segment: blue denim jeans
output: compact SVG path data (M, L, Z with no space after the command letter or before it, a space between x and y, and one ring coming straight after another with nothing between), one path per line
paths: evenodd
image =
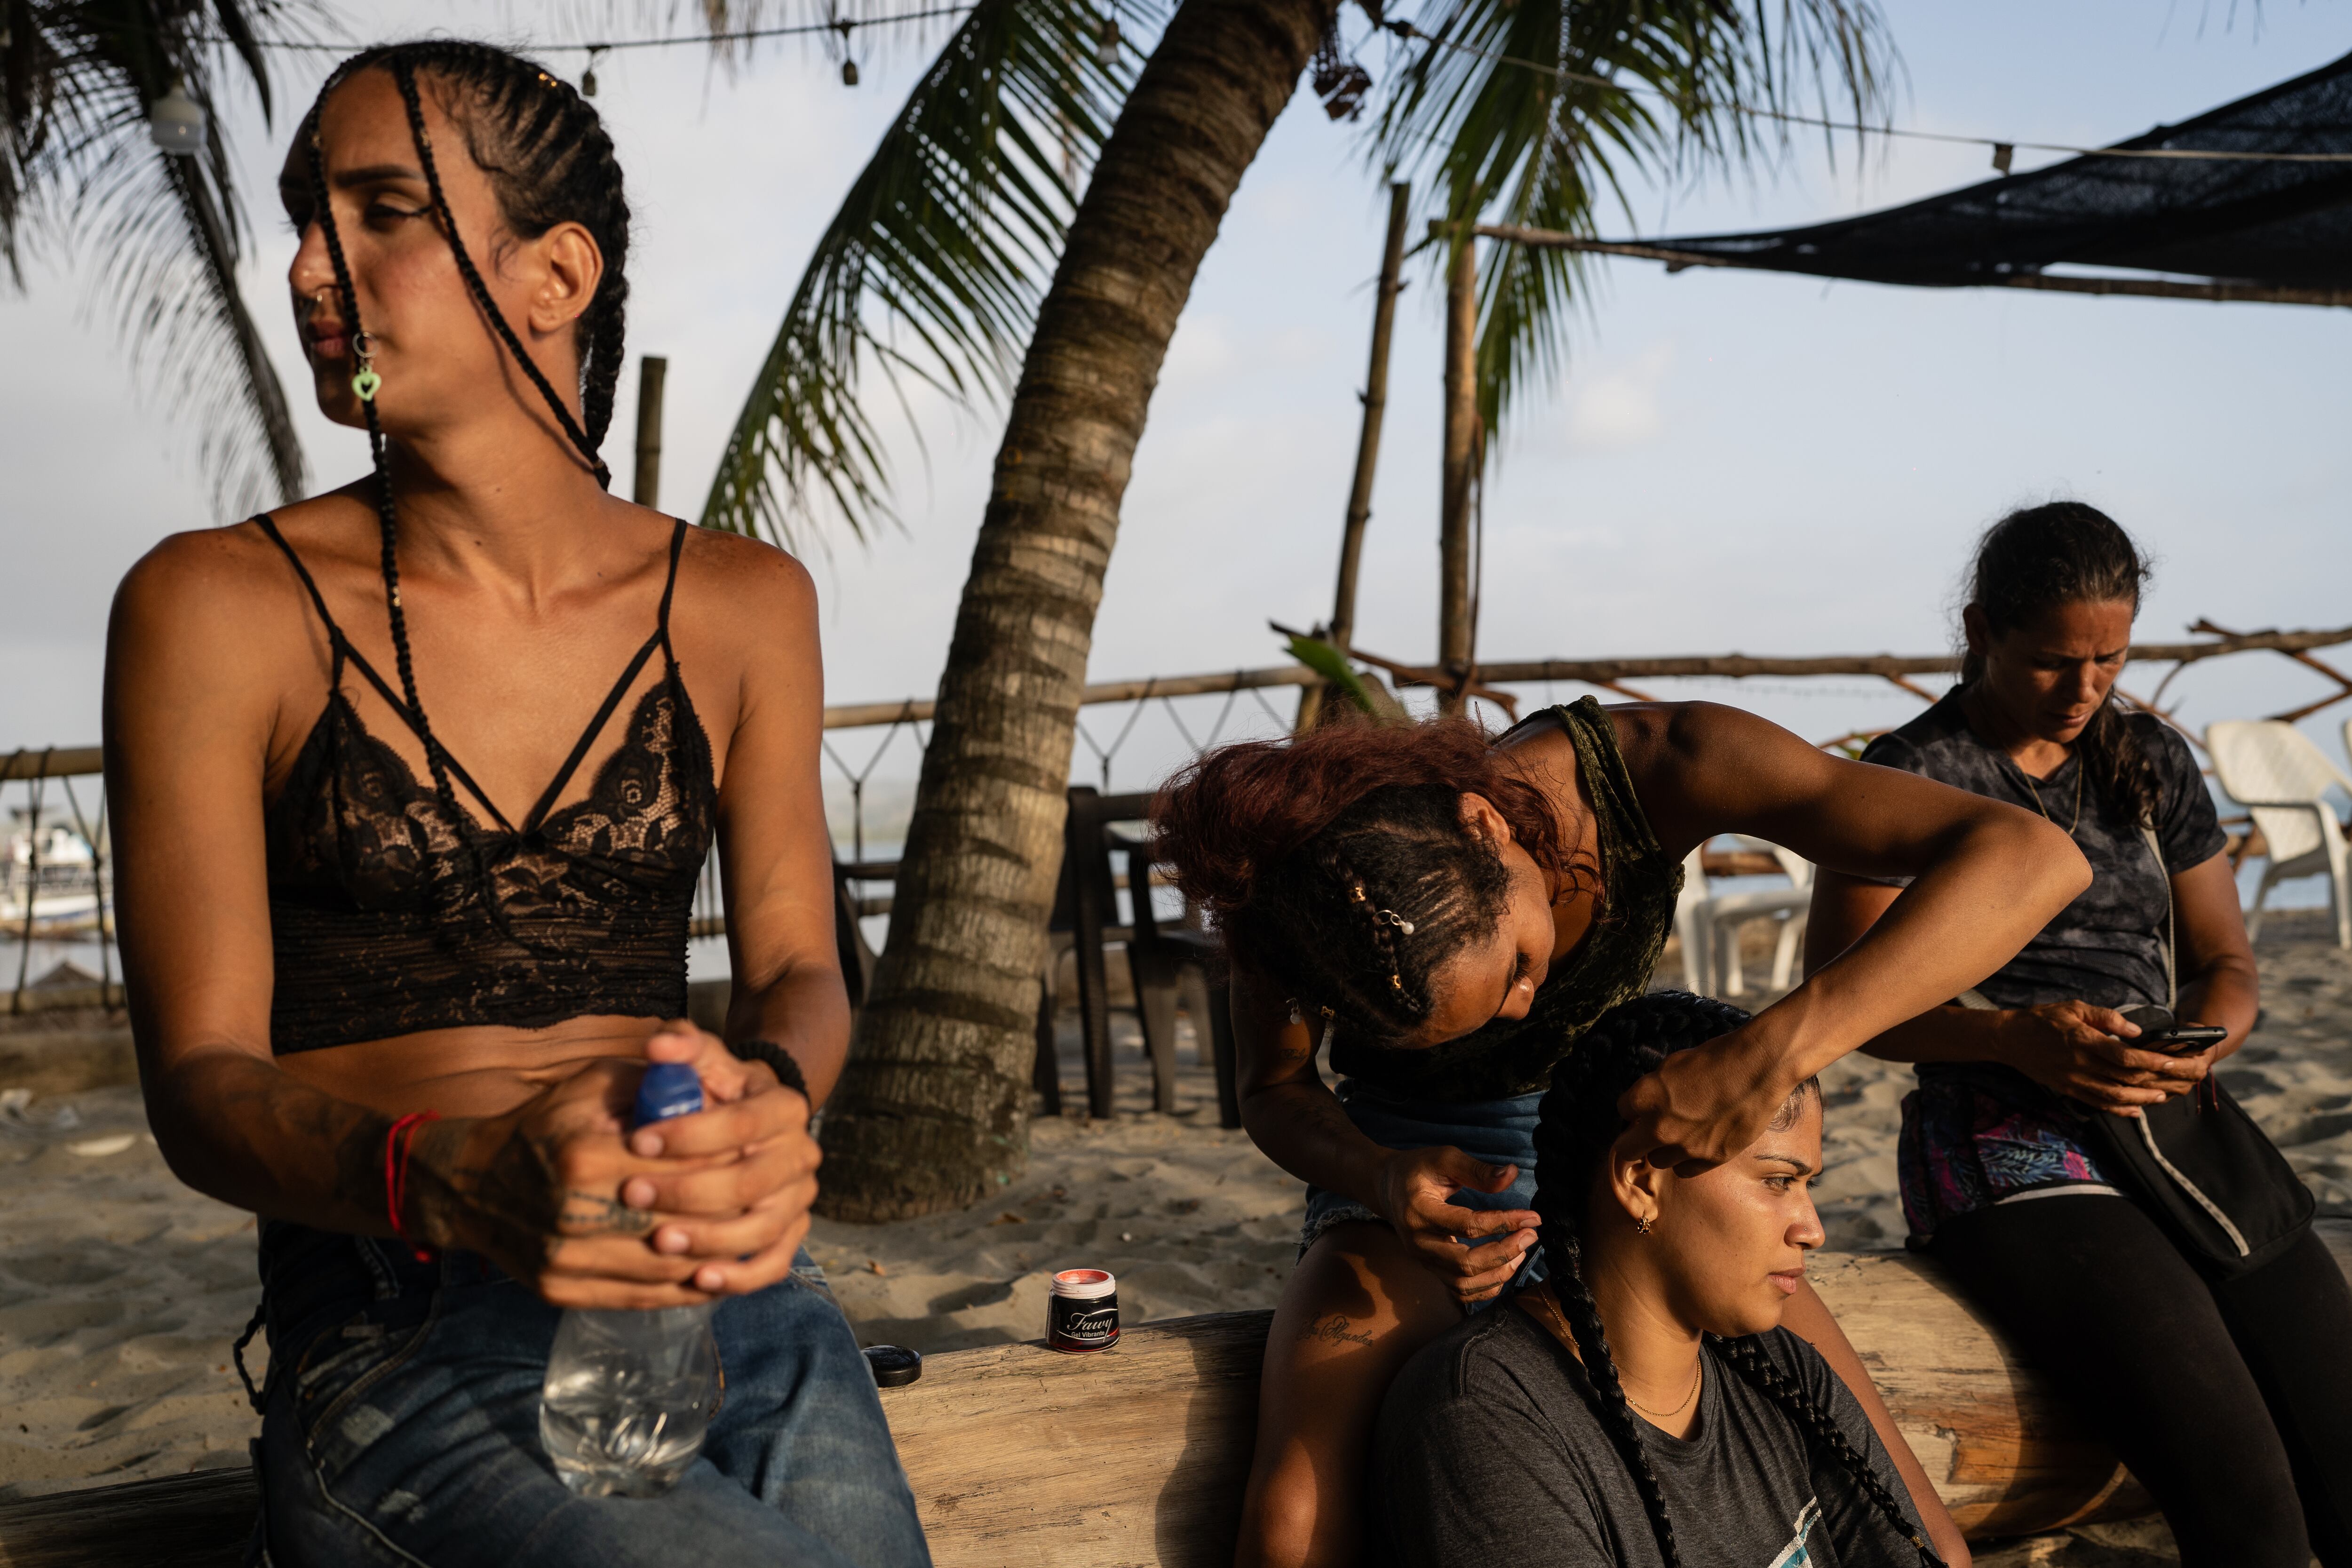
M540 1388L561 1312L474 1254L454 1253L420 1264L399 1244L268 1223L261 1244L271 1362L256 1467L263 1489L262 1531L272 1568L342 1568L429 1564L436 1568L621 1568L625 1565L811 1564L820 1568L928 1568L929 1558L869 1369L847 1324L804 1251L793 1279L720 1305L713 1323L724 1375L723 1398L700 1457L670 1493L647 1500L575 1498L556 1477L539 1440Z
M1452 1202L1473 1210L1530 1209L1535 1193L1535 1134L1543 1091L1493 1100L1449 1104L1396 1100L1352 1078L1339 1081L1334 1090L1350 1121L1377 1145L1398 1151L1450 1145L1488 1164L1517 1166L1514 1182L1502 1191L1491 1193L1465 1188L1454 1193ZM1386 1221L1364 1205L1309 1184L1300 1255L1334 1226L1360 1220L1385 1226ZM1530 1255L1517 1279L1521 1285L1538 1283L1549 1275L1545 1259L1539 1247ZM1492 1300L1474 1304L1473 1310L1492 1303ZM1507 1237L1478 1245L1496 1245Z

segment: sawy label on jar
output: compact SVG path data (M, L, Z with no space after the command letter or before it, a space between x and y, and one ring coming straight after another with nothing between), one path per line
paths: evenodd
M1116 1344L1119 1335L1118 1301L1115 1279L1108 1271L1079 1268L1057 1272L1052 1279L1049 1300L1048 1348L1066 1353L1085 1353L1107 1349Z

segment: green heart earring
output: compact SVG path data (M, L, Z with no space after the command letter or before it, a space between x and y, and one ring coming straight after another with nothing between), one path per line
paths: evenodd
M373 366L373 344L369 334L362 331L353 336L353 348L361 367L352 379L351 385L355 395L363 402L373 402L382 384L382 378Z

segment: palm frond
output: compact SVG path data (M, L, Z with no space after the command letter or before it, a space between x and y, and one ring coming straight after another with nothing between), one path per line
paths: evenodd
M305 468L285 395L238 288L237 268L251 240L216 110L222 83L235 76L257 95L267 118L275 108L263 52L267 41L325 14L316 0L91 0L58 4L0 0L7 44L0 52L0 250L20 289L22 245L37 243L71 260L97 258L86 275L113 317L146 393L176 396L200 426L202 462L224 510L242 510L301 494ZM209 113L207 145L194 157L169 157L149 142L148 106L178 81Z
M914 88L818 243L725 449L701 516L705 525L793 542L821 515L837 516L859 537L893 518L882 437L859 396L861 372L878 367L905 407L909 383L933 388L964 407L1007 390L1082 184L1129 84L1126 58L1108 66L1097 58L1106 12L1090 0L979 0ZM1124 0L1130 20L1162 0Z
M1788 126L1753 110L1809 110L1864 124L1885 119L1898 64L1877 0L1440 0L1395 83L1371 132L1374 156L1403 170L1435 173L1433 215L1456 226L1487 221L1593 236L1604 207L1631 217L1627 181L1728 171L1787 147ZM1477 378L1480 416L1496 430L1528 384L1551 383L1563 368L1572 307L1583 297L1583 258L1575 252L1505 245L1481 277Z

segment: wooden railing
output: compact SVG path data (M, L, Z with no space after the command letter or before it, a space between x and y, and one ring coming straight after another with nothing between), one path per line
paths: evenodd
M0 984L10 986L9 1013L57 1006L114 1006L122 1000L114 953L105 800L98 746L18 749L0 765L0 788L21 785L30 826L68 827L80 857L68 868L41 864L42 832L33 832L30 862L20 867L12 849L0 887L0 922L16 952ZM1490 699L1515 712L1518 696L1507 687L1583 685L1642 700L1650 694L1631 682L1699 678L1740 679L1861 677L1884 680L1925 701L1936 695L1912 678L1957 672L1956 655L1756 656L1738 654L1481 661L1463 671L1440 670L1354 649L1351 656L1402 688L1448 689ZM1126 724L1106 747L1079 721L1078 734L1097 758L1108 791L1114 759L1147 706L1162 703L1190 752L1217 743L1242 694L1253 696L1278 732L1288 732L1292 721L1265 699L1268 692L1317 687L1322 678L1305 665L1295 663L1223 672L1099 682L1080 690L1080 707L1134 704ZM2129 701L2174 721L2161 702L2174 678L2189 665L2219 657L2264 651L2283 656L2336 683L2336 691L2273 716L2291 722L2352 696L2352 676L2315 657L2315 650L2352 642L2352 628L2237 632L2200 619L2201 641L2133 644L2129 662L2173 666L2146 700L2118 688ZM833 704L824 710L826 759L851 786L851 858L866 861L864 786L904 728L921 749L937 704L912 697L896 700ZM93 946L100 973L89 979L32 972L35 949L44 942ZM712 937L725 930L717 874L705 873L693 912L694 934ZM832 732L878 728L887 731L861 767L853 767L832 744ZM887 876L865 866L853 871L862 913L887 913ZM1174 707L1179 700L1223 697L1213 721L1195 731ZM1853 750L1875 731L1856 731L1821 742L1825 748Z

